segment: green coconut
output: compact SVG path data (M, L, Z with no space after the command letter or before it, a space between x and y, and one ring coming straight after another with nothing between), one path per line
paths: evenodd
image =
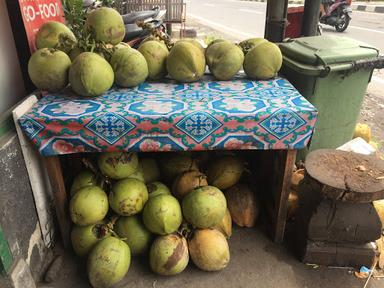
M194 170L190 171L187 171L182 173L177 176L173 183L172 188L172 193L177 199L181 200L189 193L194 189L203 186L207 186L208 184L206 178L206 176L202 173L198 171Z
M151 80L158 80L163 78L167 75L166 62L169 52L167 47L162 43L158 41L153 40L147 41L141 44L138 50L145 58L148 65L148 78Z
M138 181L144 182L144 176L142 171L138 170L129 176L128 177L128 178L135 179L140 180Z
M184 38L179 40L174 44L177 45L181 43L189 43L193 45L199 49L199 50L203 52L203 54L205 53L205 49L204 48L198 40L191 38Z
M211 186L203 186L193 190L185 196L182 202L182 211L185 218L192 225L197 228L210 228L215 226L219 224L222 220L226 212L227 206L226 200L224 195L218 188Z
M213 227L215 229L221 232L226 238L230 238L232 234L232 218L229 209L227 208L226 212L223 218L220 222L220 223Z
M67 54L59 50L52 49L46 48L42 48L33 53L28 63L28 71L30 78L33 83L37 88L45 91L54 92L60 91L68 85L68 72L71 65L71 61Z
M182 215L180 205L177 199L170 195L158 195L158 196L150 198L144 208L143 213L143 221L148 230L155 234L164 235L169 234L174 232L178 229L182 222Z
M72 245L74 250L77 255L82 257L87 256L92 249L98 242L106 237L110 236L110 233L107 232L103 223L96 224L85 226L73 226L71 233L71 239Z
M214 44L222 42L224 42L233 43L230 41L225 39L219 38L217 39L212 40L214 41L209 42L209 43L206 49L205 48L205 53L207 52L208 48Z
M72 221L77 225L81 226L85 226L99 223L106 216L109 207L107 194L98 186L87 186L77 191L70 201L70 206L69 208Z
M59 49L66 53L68 53L74 47L77 42L76 38L72 31L64 24L59 22L53 21L43 23L36 35L35 42L37 49L46 48L54 48Z
M134 173L127 177L128 178L140 180L142 182L146 181L144 179L144 175L140 161L137 168L137 169Z
M152 198L161 195L171 195L171 193L168 187L164 184L158 181L157 181L147 184L148 194L149 192L149 198Z
M130 178L120 180L113 184L112 190L109 195L109 203L112 209L118 214L124 216L131 216L136 214L140 212L143 208L148 199L148 193L146 185L141 181L136 179Z
M105 288L110 287L123 279L127 272L128 272L131 260L131 254L128 245L123 241L114 237L107 237L98 243L91 252L88 258L87 264L88 278L93 288Z
M150 35L144 39L141 43L144 43L148 41L157 41L161 43L167 47L164 41L165 40L160 39L158 36Z
M134 87L144 82L148 75L148 66L146 60L142 54L138 51L134 49L130 48L122 48L116 50L112 55L110 62L112 67L115 74L115 82L119 85L123 87Z
M264 42L253 48L246 54L244 61L244 70L248 77L252 79L258 79L263 80L272 78L276 76L282 65L282 54L279 47L275 44L270 42Z
M242 161L238 157L231 155L224 155L210 162L207 169L206 173L208 178L208 183L211 185L216 187L220 189L226 189L236 184L240 179L243 173L244 169L244 165Z
M209 47L206 52L206 59L209 69L216 79L221 80L229 80L233 78L238 72L241 68L244 60L244 55L240 47L230 42L223 41L214 44Z
M269 41L263 38L251 38L246 40L245 40L239 43L239 45L242 49L245 55L246 54L247 54L249 50L250 50L255 47L263 43L265 43Z
M78 56L84 52L85 52L82 48L75 46L77 47L75 47L70 51L69 56L73 63L76 58ZM103 53L101 52L94 52L103 58L106 59Z
M171 182L180 174L187 171L198 170L197 163L192 158L189 154L181 153L174 153L170 154L165 154L161 160L159 161L161 174L164 179Z
M143 158L141 159L140 160L140 165L142 169L144 177L144 181L145 183L149 183L154 182L160 180L160 172L156 159L150 158Z
M83 53L85 51L79 47L75 47L70 51L69 56L72 62L76 59L76 57Z
M89 186L97 186L97 178L95 174L92 171L88 170L83 170L85 171L82 171L74 178L70 191L71 198L79 189Z
M114 78L114 74L112 68L106 60L98 54L89 52L83 52L75 58L69 70L69 81L74 91L81 96L90 97L102 95L104 93L113 86Z
M138 168L138 158L136 153L130 152L111 152L107 153L102 153L98 158L98 166L101 172L106 176L117 180L127 178L134 173L135 173Z
M150 264L152 271L160 275L168 276L175 275L180 273L187 267L189 260L188 245L186 239L182 235L176 234L169 234L171 235L160 236L156 238L151 247L150 252L149 258Z
M119 237L123 238L130 248L132 255L137 255L142 254L148 250L152 239L152 235L143 224L142 219L137 215L126 217L120 217L116 223L114 230L119 236Z
M196 266L202 270L207 271L218 271L224 269L228 265L230 258L230 254L228 242L222 233L214 229L197 229L194 233L192 238L188 242L188 246L191 258L193 262Z
M131 48L131 47L128 43L124 42L121 42L114 46L115 49L127 48Z
M88 29L92 32L96 40L104 42L110 44L115 45L123 41L125 34L125 28L123 19L121 15L114 9L106 7L101 7L89 13L86 20L86 25Z
M206 65L205 60L204 52L193 44L189 43L183 40L182 42L175 45L171 50L168 56L167 61L167 69L170 76L174 79L180 82L192 82L200 80L204 75Z

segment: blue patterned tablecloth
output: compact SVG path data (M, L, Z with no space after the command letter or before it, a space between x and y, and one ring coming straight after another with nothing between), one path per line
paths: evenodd
M37 147L42 155L47 156L84 152L93 152L125 150L146 152L151 151L177 151L223 149L229 150L246 149L299 149L306 146L312 134L317 117L317 110L284 78L277 78L266 81L252 81L239 76L232 81L219 82L209 77L200 82L183 84L170 81L162 83L144 83L138 87L130 89L115 88L100 97L86 99L78 97L69 89L59 93L45 95L32 109L19 119L22 129Z

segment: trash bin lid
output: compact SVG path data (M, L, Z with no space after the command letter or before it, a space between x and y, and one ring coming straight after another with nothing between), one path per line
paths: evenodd
M303 64L318 66L340 63L352 62L358 60L374 58L379 55L378 49L367 44L350 38L337 36L328 36L322 36L304 37L293 39L289 39L280 44L280 48L285 58L289 58Z

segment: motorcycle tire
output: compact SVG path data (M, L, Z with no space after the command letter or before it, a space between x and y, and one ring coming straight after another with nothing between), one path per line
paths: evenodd
M345 15L345 19L342 23L338 24L335 25L335 28L337 32L344 32L347 28L349 25L351 18L347 15Z
M318 23L317 30L317 36L321 36L322 34L322 30L323 30L321 25L319 24Z

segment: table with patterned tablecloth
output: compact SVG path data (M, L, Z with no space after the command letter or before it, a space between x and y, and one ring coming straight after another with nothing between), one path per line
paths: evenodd
M222 82L206 77L203 81L185 84L177 83L170 80L162 83L143 83L138 87L130 89L113 88L103 95L95 98L79 98L70 89L57 93L46 94L37 102L34 96L28 98L20 115L17 119L23 134L21 140L27 136L38 149L42 156L55 156L41 158L44 162L54 195L56 212L64 246L70 247L70 230L71 224L67 209L69 200L65 186L61 162L58 155L85 152L101 152L122 150L147 152L168 151L234 150L240 149L278 150L274 152L261 153L260 164L264 168L257 173L263 173L259 188L268 187L265 192L270 206L271 229L275 243L283 240L291 177L297 149L304 148L308 143L313 132L317 117L317 111L287 80L279 77L265 81L252 81L240 75L235 80Z
M208 76L201 82L183 84L170 81L159 83L143 83L138 87L130 89L114 88L101 96L93 98L78 98L69 89L60 93L54 93L43 96L33 108L18 120L23 131L37 147L43 156L49 156L82 152L95 152L124 150L150 152L224 149L228 150L245 149L299 149L306 146L312 134L317 117L317 110L283 77L264 81L253 81L240 76L232 81L216 81Z

